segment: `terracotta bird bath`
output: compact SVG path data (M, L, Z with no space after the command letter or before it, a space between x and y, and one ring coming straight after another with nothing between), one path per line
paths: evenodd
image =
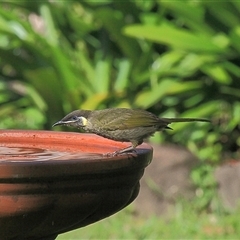
M106 153L115 151L130 145L126 143L116 142L90 134L73 133L65 132L13 130L1 130L0 135L0 240L39 239L55 239L58 234L88 225L115 213L131 203L139 193L139 181L143 174L145 168L150 162L152 158L152 149L147 144L143 144L137 148L136 154L125 154L113 157L105 156Z

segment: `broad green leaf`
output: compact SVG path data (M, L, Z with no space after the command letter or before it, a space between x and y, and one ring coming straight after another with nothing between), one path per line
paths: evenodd
M127 87L129 79L129 76L131 68L131 64L128 59L124 59L119 62L118 74L116 80L114 84L114 89L119 91L123 90Z
M185 55L186 54L180 51L168 51L160 56L153 62L152 67L153 71L166 73L174 67L184 58Z
M80 47L81 44L79 42L77 45L77 51L74 53L75 63L76 70L79 71L79 67L83 73L83 74L86 79L91 85L91 89L89 89L93 94L94 90L93 92L95 81L94 83L95 74L95 70L93 64L92 59L89 58L83 48L84 47Z
M35 103L37 108L41 111L43 112L46 111L47 107L46 103L42 97L36 90L32 85L28 84L28 86L26 83L26 88L28 97Z
M233 46L238 52L239 55L240 51L240 28L238 25L237 27L232 29L230 32L230 39Z
M95 12L96 15L103 24L105 28L109 31L110 37L113 38L125 55L131 58L136 61L137 61L140 56L141 52L137 42L134 40L122 34L121 30L125 25L124 18L126 17L119 11L114 11L113 9L109 8L101 8Z
M143 38L151 41L156 42L170 46L174 48L191 51L202 52L214 52L219 53L223 50L215 44L213 42L211 38L203 35L197 34L192 33L192 32L174 27L169 24L164 24L157 26L153 26L136 24L134 25L128 26L124 28L124 33L129 36L137 38Z
M51 113L52 117L56 119L58 117L62 116L64 111L63 110L63 103L64 95L66 98L66 93L62 96L63 93L61 89L62 87L54 70L50 68L41 68L43 69L31 70L27 70L25 71L25 75L28 80L42 97L45 101L47 103L48 109Z
M183 102L186 109L188 109L194 107L204 100L204 94L202 93L198 93L194 95L190 97L189 97Z
M221 86L220 91L221 94L226 94L233 97L234 95L238 100L240 96L240 89L232 87L225 86Z
M219 21L219 23L231 28L232 27L238 26L240 23L239 13L235 7L234 7L230 1L218 1L217 4L217 8L216 6L216 2L210 1L204 1L204 3L211 14L211 15ZM221 9L221 11L218 10Z
M210 116L215 114L216 112L221 111L221 101L211 101L209 102L204 102L198 106L195 106L195 107L185 111L182 115L181 113L181 117L187 117L185 118L192 117L205 117L210 115Z
M12 103L2 104L0 106L0 115L2 119L4 116L8 116L9 115L13 112L17 110L16 109L19 107L16 105L15 106L15 102L10 102Z
M231 2L234 6L235 8L238 12L239 15L240 13L240 2L239 1L231 0Z
M227 62L223 62L222 65L222 66L232 74L239 78L240 76L240 67L236 64L229 61L225 61Z
M19 17L16 13L11 11L6 11L4 8L3 10L0 6L0 25L1 29L5 29L6 31L13 32L12 30L14 29L14 24L17 24L22 29L19 31L25 31L23 32L28 34L31 33L31 34L34 32L29 22L25 21ZM11 26L12 23L13 25L13 29L9 26Z
M82 109L94 110L98 108L98 107L103 101L107 99L108 95L108 93L97 93L99 94L95 94L90 97L92 98L89 98L78 107Z
M54 25L54 21L52 16L51 11L48 5L46 4L42 4L40 7L40 12L42 17L43 17L45 25L46 31L46 41L48 41L48 43L55 46L58 45L58 35Z
M94 87L97 93L107 93L110 88L109 83L110 85L110 61L108 60L102 60L98 61L96 66L95 73Z
M82 4L79 2L80 3L74 2L74 4L73 5L66 2L66 16L62 16L65 18L67 18L71 27L78 36L82 37L86 36L86 34L92 31L97 30L97 24L94 20L94 15L91 10L92 9L83 8Z
M166 95L179 94L179 93L195 89L200 88L202 83L198 81L198 82L192 81L194 82L178 82L177 80L173 79L163 79L161 82L152 89L151 90L142 92L137 95L135 102L136 105L143 108L148 108L155 104L159 101Z
M230 75L228 73L224 68L218 65L206 65L201 68L203 72L204 72L210 77L216 81L223 84L230 84L232 80Z
M177 18L181 19L184 23L185 24L191 28L206 35L207 34L211 34L211 36L214 32L214 30L206 23L205 22L205 10L203 6L198 2L192 3L188 1L183 1L179 2L173 1L159 1L160 8L161 7L163 7L167 9L173 13Z
M217 34L215 34L215 35L212 39L213 43L217 45L219 47L223 49L227 49L227 46L228 48L230 44L230 40L227 34L221 33Z

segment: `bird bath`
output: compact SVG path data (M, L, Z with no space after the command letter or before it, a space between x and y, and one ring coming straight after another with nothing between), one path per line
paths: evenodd
M136 149L136 154L126 154L110 157L103 154L118 150L129 145L128 143L115 142L92 134L71 133L67 132L12 130L1 130L0 135L0 240L35 239L55 239L58 234L88 225L111 215L125 207L137 197L139 190L139 181L143 174L145 167L152 161L152 149L147 144L143 144Z

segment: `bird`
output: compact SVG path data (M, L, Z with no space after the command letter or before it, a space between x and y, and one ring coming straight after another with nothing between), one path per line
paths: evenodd
M107 108L109 109L97 110L76 110L71 112L64 117L59 121L53 124L53 127L59 125L64 125L74 127L79 129L83 129L85 132L97 134L97 135L116 141L125 142L129 142L132 144L130 146L120 150L114 152L113 155L116 155L134 151L138 145L142 144L145 139L153 135L155 132L160 131L167 129L173 129L167 125L176 122L193 122L197 121L202 122L211 122L207 119L201 118L161 118L152 113L148 111L139 109L121 108Z

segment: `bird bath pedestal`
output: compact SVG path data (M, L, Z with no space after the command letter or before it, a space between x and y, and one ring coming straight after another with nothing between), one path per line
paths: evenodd
M136 149L136 154L124 154L113 157L103 155L125 147L130 144L116 142L90 134L44 131L6 130L1 130L0 135L0 240L32 239L55 239L58 234L88 225L115 213L129 204L137 197L139 190L139 181L143 174L145 167L152 161L152 149L147 144L143 144Z

